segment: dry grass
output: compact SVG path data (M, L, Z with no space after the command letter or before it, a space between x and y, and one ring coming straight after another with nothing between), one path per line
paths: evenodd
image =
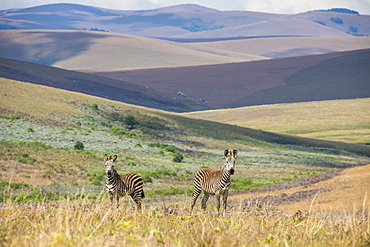
M264 105L238 108L186 113L183 115L209 120L241 126L256 129L260 129L277 133L292 134L305 137L357 143L370 143L369 127L370 117L370 111L368 105L370 105L370 98L363 99L337 100L309 102L285 104Z
M82 197L72 200L60 200L56 202L40 203L17 203L18 198L5 200L0 206L0 246L141 246L329 246L368 246L370 242L370 206L366 191L370 186L370 165L347 169L339 176L327 181L318 183L307 188L298 188L286 191L279 191L288 193L299 190L317 188L331 189L328 193L316 197L311 201L306 201L275 207L271 205L265 205L254 207L241 202L235 203L236 196L229 198L234 201L225 216L217 217L214 208L214 203L209 202L209 211L203 212L199 210L199 201L196 206L196 210L193 216L189 216L189 197L177 197L178 200L166 205L159 200L155 201L152 197L144 199L144 210L140 213L135 212L134 203L127 198L121 201L120 208L112 207L103 193L96 199L89 199Z
M0 218L0 245L5 246L136 246L282 246L367 246L370 242L370 226L369 215L363 214L358 215L341 213L337 214L330 212L316 212L309 215L288 215L272 208L242 208L232 209L225 217L216 217L214 212L202 213L192 216L188 216L188 210L182 206L170 208L158 207L148 207L143 214L137 214L130 209L120 208L112 208L105 202L91 203L82 200L74 203L69 201L51 204L18 205L11 202L1 205Z
M287 190L256 194L244 194L232 196L229 199L241 202L246 199L255 197L274 196L284 193L290 195L299 192L314 190L317 189L325 192L318 193L313 200L303 200L293 203L280 205L277 207L285 212L292 213L297 212L297 209L311 211L311 210L343 212L355 212L370 208L370 202L369 198L370 194L370 165L356 167L345 169L340 175L326 181L322 181L308 186L303 186L292 188Z

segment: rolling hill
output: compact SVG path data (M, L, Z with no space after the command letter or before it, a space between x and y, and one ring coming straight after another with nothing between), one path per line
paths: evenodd
M97 133L104 129L104 133L108 132L115 126L122 125L122 115L132 114L137 117L138 123L136 129L149 136L140 138L151 140L172 141L179 145L192 146L196 149L206 145L213 146L217 144L209 140L225 141L231 142L246 149L272 148L287 145L294 149L303 147L321 152L336 153L350 153L370 158L370 147L365 145L323 140L318 140L286 135L199 119L186 117L179 114L141 107L112 100L51 87L2 78L0 82L5 93L1 94L0 102L1 104L0 113L4 114L0 119L5 119L2 124L12 121L11 117L7 118L3 116L18 114L26 122L33 122L40 125L62 128L69 126L74 128L89 129L97 135L81 134L81 138L88 138L90 142L99 142ZM32 132L26 135L18 130L14 135L20 136L24 140L29 139L35 141L39 133ZM70 138L50 138L48 133L43 138L49 142L58 143L65 141L70 142ZM4 140L11 138L5 132L1 134ZM100 145L94 148L101 149ZM21 124L20 128L26 127ZM80 124L75 123L80 120ZM105 122L109 121L110 125Z
M370 50L359 50L346 52L259 61L213 65L135 70L129 71L98 72L89 74L64 70L42 65L1 58L1 77L51 86L117 100L128 103L177 112L268 104L338 99L361 98L370 97L369 82L369 64Z
M76 92L80 92L101 97L128 103L155 108L164 109L170 111L179 111L199 109L200 107L194 101L190 100L181 101L174 100L172 95L152 89L125 82L97 76L89 74L71 71L55 68L48 66L3 58L0 58L0 78L6 78L43 85L64 89Z
M192 99L211 108L222 108L281 103L312 101L336 99L361 98L370 97L370 82L369 71L370 49L335 53L258 61L212 65L170 68L147 69L127 71L100 72L94 73L97 75L125 81L138 85L174 94L181 92L182 96L176 96L180 101L184 99Z
M105 70L145 68L150 67L168 67L227 63L265 59L268 59L261 56L235 52L212 49L199 49L179 43L136 36L111 33L80 31L40 30L2 30L0 33L0 47L1 57L42 64L65 69L78 70Z
M235 40L229 40L206 42L189 42L188 46L193 48L202 49L216 49L226 51L242 53L250 55L255 55L268 58L279 58L299 56L314 55L321 54L344 51L364 49L370 48L370 37L271 37L269 38L239 39Z
M304 36L331 36L340 37L353 35L358 36L366 36L370 34L370 16L360 15L358 12L344 9L333 9L325 11L314 11L292 15L287 15L240 11L221 11L193 4L178 5L157 9L134 11L105 9L75 4L51 4L22 9L9 9L0 11L0 29L57 29L80 30L91 30L129 34L141 36L171 39L195 39L249 37Z
M335 52L370 48L370 37L291 37L244 39L224 41L181 43L129 35L114 33L79 31L49 30L0 30L0 51L1 57L47 65L70 70L95 71L148 68L190 66L231 63L262 60L266 59L330 53Z

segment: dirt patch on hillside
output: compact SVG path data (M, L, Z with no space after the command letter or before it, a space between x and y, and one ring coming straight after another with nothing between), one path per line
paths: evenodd
M286 212L293 213L300 209L301 211L318 209L325 210L346 210L348 211L370 209L370 203L367 199L367 193L370 192L370 165L356 167L338 170L300 179L290 182L285 182L277 185L265 186L247 191L240 190L231 192L230 203L237 203L243 206L262 206L268 204L273 205Z

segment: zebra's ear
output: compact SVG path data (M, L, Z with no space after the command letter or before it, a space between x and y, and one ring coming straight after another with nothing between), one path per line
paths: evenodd
M104 154L104 161L108 161L109 159L108 160L108 155L106 154Z
M224 152L224 156L227 157L229 152L229 150L225 150Z
M117 155L114 155L112 159L113 162L116 161L117 157Z
M237 150L233 150L233 156L236 157L238 152Z

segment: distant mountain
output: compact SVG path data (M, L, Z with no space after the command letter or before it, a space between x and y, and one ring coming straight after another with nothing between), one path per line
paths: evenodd
M273 14L244 11L220 11L193 4L179 5L157 9L136 11L114 10L74 4L49 4L30 8L1 10L0 15L0 29L49 29L86 30L106 32L111 32L166 39L178 40L187 39L214 39L260 37L311 36L322 37L359 36L370 36L370 16L360 15L355 11L343 9L332 9L328 11L314 11L292 15Z

